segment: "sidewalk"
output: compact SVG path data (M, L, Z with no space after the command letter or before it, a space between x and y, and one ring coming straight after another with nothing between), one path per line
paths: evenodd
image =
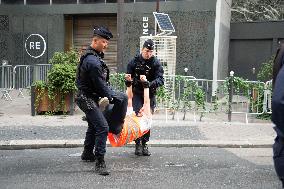
M221 115L211 114L205 115L203 121L194 122L193 115L187 113L185 122L183 121L181 112L175 116L175 120L171 120L172 115L168 115L168 120L166 121L166 116L164 111L160 111L154 115L153 126L151 130L151 136L149 145L153 147L159 146L168 147L271 147L275 136L273 125L270 121L264 121L255 119L251 119L249 124L245 124L244 120L244 116L237 115L233 115L233 122L230 123L226 122L226 114ZM14 90L12 94L13 101L0 100L0 149L48 148L57 147L76 147L83 146L83 141L87 127L87 123L81 120L83 114L80 110L76 110L74 116L30 116L30 98L16 98L17 95ZM132 147L133 143L128 145Z

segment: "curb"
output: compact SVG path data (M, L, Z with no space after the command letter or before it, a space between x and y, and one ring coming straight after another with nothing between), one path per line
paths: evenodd
M148 143L150 147L206 147L229 148L272 148L273 141L250 141L238 141L204 140L152 140ZM52 148L70 148L83 147L84 139L78 140L20 140L0 141L0 150L14 150L29 149ZM133 141L132 143L125 145L125 147L134 147L135 143ZM111 148L111 146L107 140L107 146Z

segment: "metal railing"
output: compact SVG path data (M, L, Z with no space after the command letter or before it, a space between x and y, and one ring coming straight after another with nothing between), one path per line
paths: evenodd
M165 111L166 121L169 116L168 112L172 112L172 116L174 119L176 113L182 112L183 116L182 120L185 119L187 113L192 113L194 116L194 121L196 121L199 114L201 120L201 118L204 113L227 113L229 122L233 114L245 114L246 118L246 122L248 122L248 115L256 115L266 113L271 113L272 81L265 82L253 81L244 81L245 89L240 89L230 80L218 80L198 79L192 76L185 76L165 75L165 84L157 93L157 107ZM1 98L7 100L12 100L10 93L13 89L18 90L19 92L18 96L24 97L23 90L31 87L32 83L38 80L47 81L47 73L51 68L51 64L39 64L35 65L15 65L17 66L6 65L0 66L0 91L2 95ZM117 90L125 92L124 78L123 74L114 74L111 76L112 80L111 85ZM214 91L215 86L217 86L217 90Z
M33 82L40 80L45 81L47 81L47 76L48 70L50 70L52 65L50 64L37 64L35 65L17 65L13 67L12 65L8 65L0 66L0 90L2 94L1 98L3 98L6 100L12 100L10 93L13 89L18 90L19 92L18 96L24 97L23 89L30 89Z
M0 75L1 73L0 79L1 77L0 86L0 91L2 94L1 99L4 98L6 100L12 100L10 93L13 87L13 67L10 65L3 65L1 66L0 67Z

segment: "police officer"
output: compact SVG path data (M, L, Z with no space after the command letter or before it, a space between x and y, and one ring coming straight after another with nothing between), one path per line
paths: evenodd
M91 161L95 161L96 172L101 175L108 175L109 173L106 168L104 157L106 150L106 145L107 135L109 131L117 135L121 131L127 108L127 95L113 91L108 84L109 76L109 69L103 60L105 51L108 46L108 42L113 36L111 32L105 27L95 27L91 44L86 50L86 52L81 56L77 71L77 77L76 82L78 89L78 93L75 100L79 107L86 115L88 126L84 143L84 150L81 156L81 160ZM106 99L113 105L111 113L111 122L108 123L106 118L99 107L99 99ZM93 152L95 147L95 155Z
M156 105L156 98L155 100L156 89L164 84L164 80L163 75L164 72L161 64L157 58L153 55L154 45L153 40L149 39L144 42L141 54L136 55L127 65L127 74L131 74L131 78L133 78L133 82L126 81L126 85L130 86L132 83L133 91L133 109L139 117L139 111L143 106L143 86L140 80L140 75L146 75L147 80L149 81L150 97L150 103L152 114ZM143 136L135 141L136 145L135 146L135 155L142 156L150 156L151 154L148 149L146 144L149 140L150 135L150 131Z
M273 87L272 108L272 120L275 125L274 129L275 129L277 135L275 139L275 141L273 145L273 156L275 169L278 176L282 183L282 188L284 188L284 84L283 86L284 80L284 44L281 44L281 45L277 52L276 57L274 61L273 76L273 83L274 89Z

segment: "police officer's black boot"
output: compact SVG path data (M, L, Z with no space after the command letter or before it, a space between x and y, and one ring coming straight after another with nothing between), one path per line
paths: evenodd
M144 155L143 154L142 150L143 152L143 150L141 142L142 141L138 139L138 140L135 141L136 145L135 146L135 155L140 156Z
M142 146L142 152L143 156L150 156L151 154L148 149L148 147L145 141L145 143L144 143L143 141Z
M104 176L109 175L109 171L107 171L106 165L104 160L104 156L96 156L96 164L95 169L96 173L100 174L98 175L102 175Z
M82 160L87 161L94 162L96 158L93 152L93 149L92 148L84 147L83 154L82 152L81 158Z

